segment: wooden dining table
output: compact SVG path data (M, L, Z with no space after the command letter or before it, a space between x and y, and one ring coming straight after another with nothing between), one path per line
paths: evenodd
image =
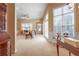
M27 36L30 36L32 39L32 31L24 31L24 34L27 39Z

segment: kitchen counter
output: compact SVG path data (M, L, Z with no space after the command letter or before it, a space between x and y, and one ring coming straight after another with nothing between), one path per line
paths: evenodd
M67 43L77 48L79 48L79 40L74 38L64 38L64 43Z

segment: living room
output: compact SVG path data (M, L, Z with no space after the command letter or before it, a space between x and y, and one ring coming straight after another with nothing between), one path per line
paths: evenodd
M0 37L3 37L0 39L2 39L1 41L5 43L4 46L6 49L8 45L9 46L8 49L9 49L8 51L4 49L2 49L2 51L5 50L5 53L1 52L1 55L5 55L20 56L55 56L59 55L63 56L74 55L79 55L78 53L79 52L78 49L74 48L73 50L70 48L70 49L66 47L63 48L63 46L64 44L65 43L61 42L62 40L63 42L63 38L67 40L68 38L68 41L64 41L69 44L68 46L72 47L72 49L75 45L74 41L75 42L78 42L79 35L78 31L79 33L79 22L78 18L79 12L79 4L75 3L0 3L0 10L1 14L0 14L2 21L0 21L2 24L0 26L1 31L0 32L1 32L1 36ZM59 44L60 43L63 43L63 45L62 44L61 45L60 47L59 47L58 43ZM57 42L57 37L59 38L58 39L62 38L61 39L60 41L58 40ZM60 53L59 54L59 49L57 50L56 50L57 48L61 48L60 49ZM4 34L4 32L6 32L9 34ZM79 43L76 47L78 48ZM74 51L78 51L76 52L72 52ZM5 41L3 41L4 38ZM8 39L10 40L5 40ZM6 43L9 42L8 44ZM56 36L58 35L60 36ZM56 45L57 43L57 47Z

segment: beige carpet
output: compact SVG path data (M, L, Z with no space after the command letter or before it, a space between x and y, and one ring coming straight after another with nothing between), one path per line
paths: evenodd
M47 42L45 38L41 35L36 35L32 40L31 38L25 39L25 36L18 36L15 43L17 44L15 44L16 46L16 51L14 55L12 56L56 56L57 55L56 52L56 48L55 44L52 44L51 42L51 44ZM68 51L62 48L60 48L60 55L63 56L68 56Z

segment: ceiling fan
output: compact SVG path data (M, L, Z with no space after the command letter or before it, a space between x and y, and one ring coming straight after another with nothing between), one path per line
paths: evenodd
M21 17L21 19L30 19L29 15L27 14L23 14Z
M68 9L72 9L73 8L71 3L66 3L66 4L68 7Z

